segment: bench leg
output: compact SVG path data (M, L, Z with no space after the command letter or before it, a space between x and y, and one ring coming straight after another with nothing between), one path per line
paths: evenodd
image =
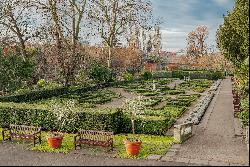
M41 144L41 134L39 137L39 144Z
M2 131L2 136L3 142L5 140L4 137L4 131Z
M36 140L35 135L33 138L33 145L35 148Z

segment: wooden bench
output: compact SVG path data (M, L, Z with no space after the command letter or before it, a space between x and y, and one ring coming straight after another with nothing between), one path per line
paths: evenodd
M33 140L33 144L35 147L36 141L38 138L40 145L41 143L41 127L28 126L24 125L15 125L11 124L8 129L5 129L2 131L2 135L3 141L8 140L12 141L12 138L24 140Z
M84 129L80 130L76 136L74 136L74 140L75 150L79 145L81 149L81 145L84 144L85 144L97 146L108 147L110 146L113 151L113 132L98 131L92 130L82 130Z

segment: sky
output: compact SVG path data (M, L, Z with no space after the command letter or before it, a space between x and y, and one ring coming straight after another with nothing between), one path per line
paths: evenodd
M234 4L234 0L151 0L154 9L154 16L162 18L163 22L160 27L161 27L162 43L162 50L167 51L171 51L175 52L186 48L186 40L188 33L195 29L198 25L203 25L207 26L209 34L207 41L208 46L214 46L216 49L216 30L218 29L219 25L223 24L223 14L226 15L228 11L232 11Z

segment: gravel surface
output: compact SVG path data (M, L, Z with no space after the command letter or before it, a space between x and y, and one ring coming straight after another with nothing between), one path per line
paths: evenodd
M213 161L219 161L228 163L233 164L249 164L249 154L246 145L244 142L242 137L235 137L235 129L233 111L233 100L231 92L232 88L230 79L225 79L221 84L218 91L210 105L201 123L194 128L194 136L184 143L182 144L180 149L178 153L175 158L184 158L204 160Z

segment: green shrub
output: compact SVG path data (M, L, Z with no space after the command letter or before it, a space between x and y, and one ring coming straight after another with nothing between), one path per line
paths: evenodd
M145 134L162 135L166 135L166 133L169 127L171 126L172 120L170 122L170 119L165 117L147 116L145 117L143 117L135 121L135 132L138 134Z
M92 62L88 74L90 78L94 80L95 82L100 83L110 82L112 79L112 71L108 68L102 64L97 62Z
M119 133L121 131L120 126L120 121L123 120L122 111L121 109L108 109L99 111L95 109L87 109L83 110L74 108L74 112L63 112L69 108L64 109L60 107L58 109L63 113L59 113L61 116L63 124L58 122L58 113L52 112L55 111L47 108L43 108L26 104L10 103L0 103L0 127L6 127L10 124L21 124L28 125L41 126L45 130L57 130L59 129L63 131L70 132L77 132L80 128L87 129L101 129L111 131L115 133Z
M243 111L239 113L239 117L244 127L245 126L249 126L249 111Z
M123 79L126 81L132 81L134 78L132 74L127 72L123 74Z
M0 49L0 90L2 90L6 92L13 92L19 88L22 87L24 82L30 81L31 78L35 67L35 63L33 61L26 59L25 61L20 54L9 53L8 55L3 55L1 48Z
M245 126L249 126L249 93L248 96L247 96L241 100L241 106L242 112L240 112L239 117L244 127Z
M142 76L144 80L148 80L152 78L152 73L148 71L144 72Z
M172 72L168 71L155 71L157 72L153 72L152 75L153 78L171 78L172 76Z
M40 88L44 88L46 84L46 83L45 79L40 79L37 83L37 87Z

